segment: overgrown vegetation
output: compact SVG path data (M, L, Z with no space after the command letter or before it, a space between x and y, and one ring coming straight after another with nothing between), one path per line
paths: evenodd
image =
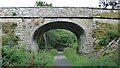
M108 57L109 56L104 56L98 57L91 55L93 56L87 55L81 55L77 54L75 49L71 48L65 48L64 53L64 54L73 66L118 66L118 65L113 59Z
M17 24L13 22L2 22L2 27L3 25L2 30L2 35L3 33L2 38L2 44L3 46L7 45L11 46L12 45L17 45L19 40L20 40L18 36L16 36L14 30L17 26Z
M95 53L100 56L108 56L109 58L113 58L113 60L119 63L120 61L118 61L119 49L118 48L119 44L118 43L120 35L119 32L120 34L119 29L119 28L118 24L104 23L96 22L97 27L96 28L95 30L94 28L92 35L94 38L93 46L94 50L94 54Z
M3 46L2 51L3 65L4 66L26 66L30 65L30 62L32 62L28 59L31 59L31 53L29 51L25 51L25 50L22 46L22 48L14 46L12 47L7 46Z
M54 48L58 50L62 50L66 47L73 47L73 45L77 45L77 40L74 34L71 32L67 30L61 29L54 29L56 30L51 30L45 33L46 37L47 46L45 46L45 43L44 36L40 36L39 41L38 39L39 46L41 49L45 49L46 47L49 48Z
M76 49L74 48L66 48L64 49L64 53L67 58L71 63L74 66L116 66L120 65L119 62L120 62L118 57L119 57L118 55L120 54L118 48L116 47L120 44L117 44L117 40L119 40L118 38L120 37L118 27L119 27L118 24L106 23L102 23L97 21L96 23L96 27L97 28L93 29L92 35L94 39L93 46L94 50L95 48L94 52L88 55L80 55L76 53ZM112 43L114 44L111 44Z
M110 42L117 37L119 37L118 26L118 24L105 23L101 23L97 21L96 24L97 27L95 29L94 28L92 32L92 36L94 39L93 46L96 51L99 51L103 46L107 46L109 42Z
M107 32L106 33L106 34L100 38L100 40L99 44L102 46L107 46L109 43L110 42L117 37L119 37L118 31L116 30L111 30Z
M47 50L46 51L42 50L38 52L34 52L30 50L32 49L27 49L25 44L23 47L23 44L19 44L18 41L20 40L18 36L16 36L14 30L16 27L17 26L16 23L12 22L2 22L3 27L2 28L3 35L2 36L2 44L3 42L2 46L3 44L1 51L2 49L2 66L52 66L54 63L54 57L57 53L57 50L53 49Z
M11 47L8 46L4 46L2 52L3 60L3 64L2 62L3 66L52 66L54 63L54 57L57 53L57 51L55 50L44 51L38 52L32 52L29 50L25 49L25 46L19 47L15 46Z

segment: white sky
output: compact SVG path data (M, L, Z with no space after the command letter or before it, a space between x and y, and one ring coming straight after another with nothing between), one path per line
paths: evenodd
M46 1L47 3L51 3L54 5L52 6L59 7L98 7L99 0L43 0L41 1ZM35 2L39 0L0 0L0 7L34 7Z

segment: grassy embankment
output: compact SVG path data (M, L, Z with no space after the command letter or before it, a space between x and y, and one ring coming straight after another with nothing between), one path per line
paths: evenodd
M118 30L118 24L104 23L96 22L97 26L92 32L92 35L94 39L93 46L94 50L93 53L92 53L88 55L81 55L77 54L75 49L73 48L68 48L64 49L64 53L65 55L73 66L117 66L119 62L118 59L117 60L119 54L117 48L113 47L114 46L119 46L116 44L111 44L110 46L111 41L112 43L114 39L119 38L120 36ZM106 50L105 50L101 53L100 54L99 53L103 48L106 48ZM115 43L117 42L115 41L113 42ZM99 55L98 57L98 53L99 54ZM108 47L109 46L111 47Z
M64 53L67 58L73 66L117 66L117 63L112 59L106 56L102 56L98 58L99 57L87 55L79 55L77 54L75 49L71 48L66 48L64 51Z

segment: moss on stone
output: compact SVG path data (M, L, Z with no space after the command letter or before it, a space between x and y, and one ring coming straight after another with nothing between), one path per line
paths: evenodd
M105 17L114 18L120 18L120 14L119 16L120 12L120 11L115 11L117 12L110 11L112 12L106 12L94 14L92 15L95 16Z

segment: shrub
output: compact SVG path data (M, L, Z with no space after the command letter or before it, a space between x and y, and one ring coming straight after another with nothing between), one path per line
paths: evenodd
M30 65L30 60L28 59L31 59L31 53L29 51L25 51L25 49L21 49L21 48L15 46L11 47L7 46L3 46L2 49L3 65L6 66L25 66Z

